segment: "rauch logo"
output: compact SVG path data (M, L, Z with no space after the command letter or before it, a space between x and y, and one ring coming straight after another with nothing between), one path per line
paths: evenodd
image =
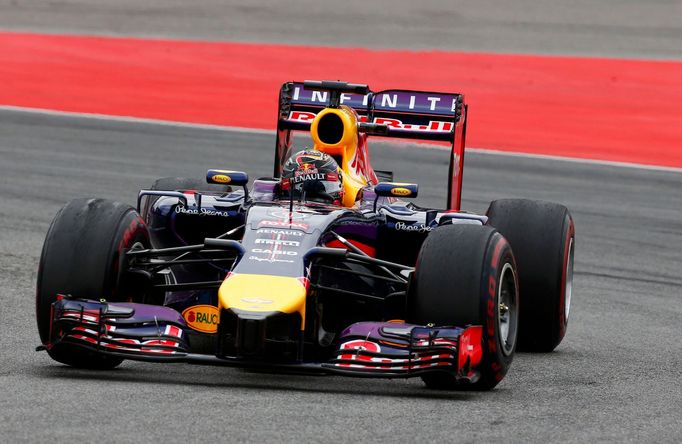
M216 333L219 321L219 312L217 308L211 305L196 305L183 310L182 315L189 327L200 332L207 333Z

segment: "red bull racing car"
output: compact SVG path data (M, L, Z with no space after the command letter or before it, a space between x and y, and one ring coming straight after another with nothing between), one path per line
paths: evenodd
M163 178L138 195L137 208L105 199L76 199L66 204L55 217L44 241L37 281L36 314L42 346L54 360L76 367L109 369L126 359L165 362L186 362L247 367L274 367L361 377L421 377L430 388L491 390L505 375L516 350L552 351L565 335L571 299L575 227L568 209L558 204L518 199L492 201L485 216L460 210L467 108L462 94L401 90L371 91L367 85L325 81L285 82L280 91L273 176L251 181L244 172L211 168L205 182L186 178ZM393 181L392 173L373 169L367 144L371 135L451 142L446 208L423 208L411 201L418 195L418 184ZM308 130L313 147L301 150L294 147L293 133Z

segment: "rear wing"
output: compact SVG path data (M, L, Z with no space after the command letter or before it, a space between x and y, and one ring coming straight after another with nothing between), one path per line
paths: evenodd
M380 136L384 137L440 141L446 141L451 143L450 171L448 188L447 209L460 210L462 173L466 127L466 117L467 107L462 94L418 91L395 89L372 92L367 85L328 81L285 82L280 89L275 166L274 177L280 177L281 167L287 156L291 145L291 131L307 131L318 112L327 107L338 105L346 105L354 109L360 117L360 121L387 126Z

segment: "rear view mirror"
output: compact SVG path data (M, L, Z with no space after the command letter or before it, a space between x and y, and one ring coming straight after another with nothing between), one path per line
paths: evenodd
M380 182L375 186L374 191L377 196L407 198L415 198L418 194L418 184L408 183L386 182Z
M212 184L217 184L241 186L245 186L248 182L249 178L247 173L239 171L220 170L216 169L211 169L207 171L206 178L207 183Z

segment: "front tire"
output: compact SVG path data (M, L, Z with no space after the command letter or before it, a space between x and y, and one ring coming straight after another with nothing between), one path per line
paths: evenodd
M124 291L119 285L119 276L124 252L133 247L150 248L149 232L138 213L128 205L104 199L75 199L66 204L56 215L50 226L43 246L37 279L36 306L37 325L42 343L48 346L50 339L51 307L59 294L69 295L75 298L115 301L128 301L137 299L137 295ZM49 355L58 362L80 368L103 369L113 368L121 363L122 359L101 355L71 344L60 343L48 348Z
M514 257L510 246L503 236L490 227L470 225L448 225L438 228L429 234L420 251L413 281L411 285L408 309L411 316L410 322L421 325L451 325L463 327L470 325L479 325L483 327L483 358L479 366L480 378L475 383L458 382L453 374L445 373L433 373L422 377L428 387L440 389L459 389L490 390L502 380L512 361L516 346L519 302Z

